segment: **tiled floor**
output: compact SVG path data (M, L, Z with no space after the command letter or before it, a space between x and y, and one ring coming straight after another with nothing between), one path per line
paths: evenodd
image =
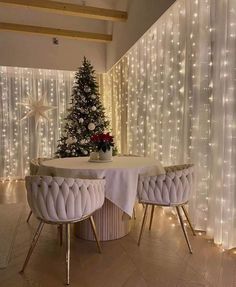
M219 287L236 287L236 250L224 251L215 245L203 235L194 237L188 232L194 252L193 256L189 254L181 229L175 216L167 213L160 208L156 208L152 232L145 229L140 247L137 246L137 241L143 207L139 206L137 210L137 219L133 221L132 233L121 239L108 242L102 242L103 253L98 255L95 243L82 240L72 237L71 250L71 286L82 287L156 287L196 287L200 286ZM37 220L32 216L30 223L26 223L28 208L24 209L18 229L10 261L8 267L0 271L0 287L19 287L53 287L63 286L65 277L64 246L60 248L56 226L47 225L43 231L24 276L18 274L24 260L34 231L37 225ZM6 204L11 203L26 202L24 182L0 184L0 203Z

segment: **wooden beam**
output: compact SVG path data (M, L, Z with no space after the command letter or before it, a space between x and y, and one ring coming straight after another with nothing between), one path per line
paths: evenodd
M44 0L0 0L0 3L27 7L46 10L49 11L64 14L77 16L97 19L104 20L119 21L123 21L127 20L127 12L123 11L108 9L100 8L96 7L73 4L69 3L52 1Z
M67 30L54 28L35 26L23 25L19 24L7 23L0 22L0 30L12 31L17 32L23 32L37 34L55 36L60 36L72 38L80 40L88 40L100 42L108 42L112 41L112 36L113 35L96 33Z

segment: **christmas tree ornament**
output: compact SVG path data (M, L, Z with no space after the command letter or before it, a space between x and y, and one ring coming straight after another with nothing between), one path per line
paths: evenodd
M85 92L88 93L91 91L91 88L87 86L85 86L84 89Z
M69 145L72 143L71 140L71 138L69 138L66 140L66 144Z
M96 106L92 106L91 110L92 108L92 111L96 111L97 107L96 109Z
M66 140L66 144L69 145L75 143L77 140L71 137L70 137ZM75 140L76 140L76 141L75 142Z
M95 128L96 127L94 123L89 123L88 128L90 131L93 131Z

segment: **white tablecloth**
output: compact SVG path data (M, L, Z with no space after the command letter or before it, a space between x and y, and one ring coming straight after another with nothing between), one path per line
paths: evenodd
M79 178L106 178L105 195L107 199L108 199L129 215L132 216L134 206L137 192L138 174L145 174L156 175L165 173L165 172L161 164L156 160L145 157L139 157L125 156L121 157L118 156L114 157L112 162L107 162L103 163L99 162L90 162L88 157L65 158L61 158L44 161L40 167L39 166L38 174L55 176Z

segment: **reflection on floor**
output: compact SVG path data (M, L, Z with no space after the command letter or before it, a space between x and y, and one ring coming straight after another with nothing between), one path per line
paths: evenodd
M102 242L103 253L98 255L95 243L82 240L72 237L71 252L71 286L84 287L153 287L157 286L164 287L195 287L199 286L224 287L236 287L236 250L225 251L213 244L212 240L207 240L204 235L193 236L188 232L194 252L193 256L189 254L181 229L175 216L168 215L160 208L156 208L152 231L144 230L141 246L137 247L137 242L143 208L142 206L137 206L137 219L133 221L132 231L129 235L116 241ZM25 209L18 228L8 268L0 270L0 287L7 287L44 287L64 286L65 278L64 247L59 246L57 227L47 225L43 231L38 244L24 275L18 274L24 260L34 231L37 225L37 220L32 216L29 224L25 223L29 211L27 205ZM0 183L0 204L16 203L21 202L26 203L26 198L24 182Z

